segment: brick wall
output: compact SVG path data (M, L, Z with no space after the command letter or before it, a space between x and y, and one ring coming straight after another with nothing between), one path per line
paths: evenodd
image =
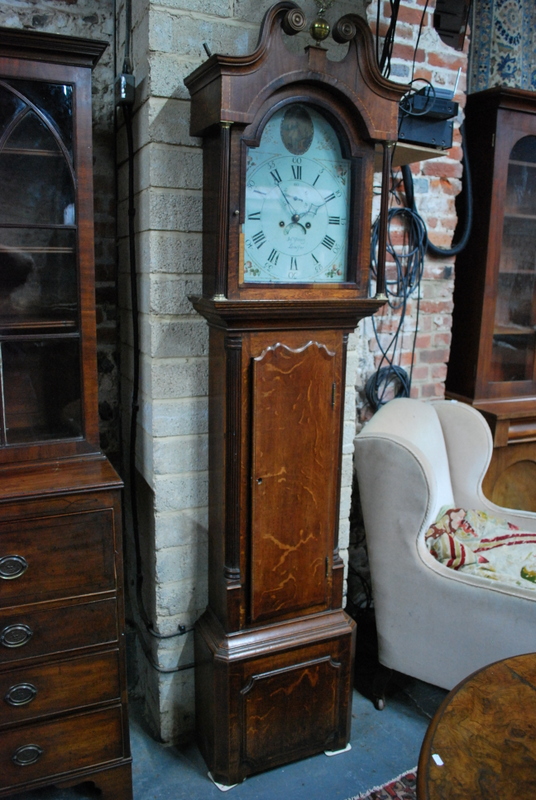
M427 227L430 240L439 247L449 248L457 221L455 199L461 188L461 140L459 130L464 102L466 85L468 38L462 53L443 43L433 26L433 3L425 10L424 0L403 0L399 14L392 57L390 80L408 84L412 77L425 79L438 88L454 88L459 68L461 72L455 99L460 105L460 114L455 123L453 146L444 156L412 165L416 205ZM412 396L423 398L443 397L451 337L452 301L455 257L427 255L425 259L417 326L417 292L413 295L408 304L396 363L409 371L413 359ZM369 319L362 324L362 334L368 345L362 353L361 366L357 378L359 422L366 420L372 412L362 394L366 380L380 364L381 354ZM399 316L387 309L376 317L382 348L388 346ZM382 2L379 35L385 35L390 19L390 3ZM375 2L368 7L369 24L375 33L377 6ZM393 225L393 242L398 249L404 241L399 226ZM423 10L424 22L413 69L413 62ZM395 171L394 184L401 179L401 171ZM412 353L415 332L417 336L414 359ZM393 277L393 269L388 264L388 277ZM403 186L398 198L404 202ZM425 84L417 81L416 88L421 89ZM397 207L393 197L391 205Z

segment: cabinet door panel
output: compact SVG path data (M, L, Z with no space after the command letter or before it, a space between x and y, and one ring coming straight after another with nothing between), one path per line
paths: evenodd
M253 399L252 518L252 599L251 616L254 621L313 607L328 606L331 580L331 559L334 537L334 497L337 484L340 402L340 361L335 352L316 342L310 342L303 347L294 349L282 344L269 347L253 361L252 393Z
M307 748L328 749L338 733L339 707L341 688L341 664L326 654L302 663L292 663L276 669L270 665L265 673L252 675L247 686L242 689L245 741L244 751L246 761L254 767L259 764L268 765L272 760L278 762L284 753L292 753L297 758L303 755L305 741ZM314 731L313 735L306 736L305 731Z

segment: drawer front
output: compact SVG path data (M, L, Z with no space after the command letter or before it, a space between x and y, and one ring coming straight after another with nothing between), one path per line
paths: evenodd
M115 599L110 599L50 609L29 606L19 609L0 612L0 663L12 662L34 657L117 641L118 634L116 619L117 608Z
M53 662L45 665L15 669L0 674L0 724L20 722L49 714L67 711L107 701L119 700L120 694L119 663L118 651L114 651L62 661Z
M114 546L114 517L112 509L104 509L99 511L24 520L0 524L0 597L3 605L12 605L85 594L113 589L115 585Z
M0 733L0 788L7 789L34 780L64 776L74 770L108 763L123 757L124 749L121 707L114 707L109 709L26 726Z

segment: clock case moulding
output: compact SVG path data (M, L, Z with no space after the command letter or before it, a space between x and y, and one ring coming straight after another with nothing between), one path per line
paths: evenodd
M229 786L247 775L326 750L345 749L350 732L355 624L342 609L344 565L337 549L347 337L361 319L374 313L384 303L383 276L379 274L376 297L368 298L371 223L375 145L384 144L382 203L385 237L391 146L397 136L398 104L404 88L382 78L377 67L371 33L365 21L356 15L344 16L333 33L338 42L348 41L348 51L341 61L328 60L325 48L314 44L301 53L290 52L283 37L303 28L303 13L293 2L279 2L265 14L256 51L246 56L213 55L184 81L191 94L191 135L203 138L203 296L190 299L209 324L209 606L196 625L196 710L199 745L215 781ZM257 145L269 116L293 101L318 109L337 130L345 157L352 159L354 172L347 279L341 283L246 283L240 281L240 235L244 220L246 149Z

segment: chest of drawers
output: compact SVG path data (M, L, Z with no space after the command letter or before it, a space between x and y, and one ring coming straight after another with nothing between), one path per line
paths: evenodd
M98 458L92 462L76 460L21 469L18 482L14 470L0 476L0 796L48 784L69 785L92 780L107 800L128 800L131 796L131 775L126 705L124 650L120 506L121 482L106 459Z

